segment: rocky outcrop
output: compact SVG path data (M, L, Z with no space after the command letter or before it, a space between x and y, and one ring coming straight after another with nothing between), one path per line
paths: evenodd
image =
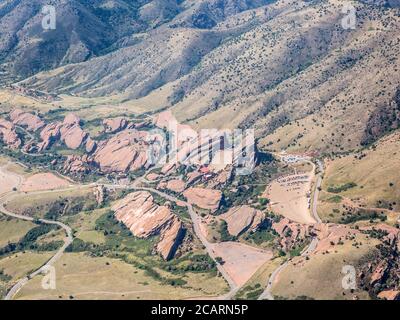
M400 300L400 291L398 290L386 290L384 291L383 291L378 294L378 298L384 300L389 300L393 301L396 300Z
M201 172L197 171L194 171L187 174L187 185L190 186L196 183L202 179L203 175Z
M382 280L386 275L387 269L388 271L388 266L386 262L387 261L381 261L378 265L374 271L371 276L370 283L370 285L374 286L377 283L381 282Z
M124 130L100 145L95 153L93 158L100 168L101 171L105 173L118 172L125 172L134 171L146 167L148 162L148 156L149 144L146 140L147 134L146 132L138 131L134 129Z
M368 234L372 237L381 240L380 244L376 246L376 250L374 250L360 260L357 267L358 273L358 280L360 287L369 292L370 296L374 298L378 297L382 299L397 299L400 297L395 293L400 291L400 276L399 272L400 268L400 246L399 229L384 224L380 224L370 229L366 228L363 232Z
M222 199L222 192L218 190L215 190L203 188L190 188L183 193L189 203L197 206L200 208L210 210L212 213L218 210Z
M92 139L89 136L86 141L85 148L86 152L89 153L93 153L97 147L97 143Z
M147 180L153 182L159 179L160 177L161 176L155 173L149 173L146 177Z
M152 195L149 192L143 191L132 193L115 204L112 209L115 213L116 219L126 225L130 230L134 236L141 238L148 238L152 236L160 235L160 240L156 247L157 252L161 254L163 258L167 260L173 257L181 239L183 228L182 223L177 216L173 214L169 208L165 206L160 206L154 203Z
M255 231L262 222L264 214L259 210L257 210L249 206L241 206L232 208L224 214L219 217L226 221L228 228L228 232L233 236L238 236L245 231L249 229Z
M317 224L313 226L313 231L317 236L319 240L318 244L316 248L315 253L322 253L328 251L332 249L337 245L355 236L361 232L352 228L346 225L340 225L328 223L329 224Z
M65 118L63 122L56 122L46 125L40 134L42 141L38 146L39 153L40 152L47 149L54 143L59 140L65 143L68 148L75 150L86 144L85 148L90 152L94 150L95 146L94 141L90 139L88 134L80 128L80 118L73 114L68 114Z
M157 127L167 129L169 133L170 139L169 161L173 164L178 164L193 165L200 167L205 164L212 164L208 167L210 172L217 173L225 169L228 165L237 164L237 170L242 172L245 170L251 170L255 164L256 156L256 150L253 137L246 135L240 138L238 136L234 145L232 141L232 132L229 130L210 130L199 133L188 125L179 123L170 111L166 111L158 114L153 120L153 124ZM221 176L222 181L230 178L227 176L225 177ZM245 147L246 152L242 152ZM238 170L239 164L241 168Z
M74 174L83 174L88 173L90 172L92 163L89 157L90 156L84 155L85 156L69 155L64 163L63 171L66 172Z
M162 257L166 260L170 260L174 257L175 253L179 246L182 239L183 232L183 228L182 223L176 215L166 224L162 234L161 232L160 240L157 245L156 251L160 253Z
M79 157L75 157L69 158L67 163L64 169L75 168L80 170L75 172L82 172L83 168L90 165L104 173L125 173L139 170L144 168L148 168L151 164L149 157L149 151L156 137L150 137L147 131L139 131L135 129L127 129L106 140L97 143L88 138L87 141L87 150L93 150L92 154ZM88 147L89 143L94 145Z
M59 140L60 136L60 132L61 124L59 123L52 123L47 125L46 125L41 132L40 135L42 141L38 145L38 152L41 152L48 149L52 144Z
M119 132L123 130L127 127L128 123L127 119L123 117L116 117L118 118L106 119L103 121L104 131L104 132L109 133L115 133Z
M61 136L60 139L65 143L67 147L74 150L79 148L86 140L88 134L81 129L80 124L81 119L74 114L68 114L65 118L62 125L60 129Z
M17 133L16 132L14 124L6 120L2 119L0 119L0 137L2 137L3 142L8 146L14 149L17 149L21 146L22 142Z
M104 203L105 199L105 195L106 189L105 190L104 186L100 185L94 189L94 195L97 202L99 206L102 206Z
M160 182L157 188L160 189L167 189L172 191L176 193L180 193L184 191L186 185L184 181L179 179L172 179L174 180L164 181Z
M13 123L20 126L26 127L27 130L30 131L34 132L44 127L45 126L45 122L37 116L37 115L26 112L20 109L14 109L10 114L10 118Z
M310 231L308 226L301 224L293 222L286 218L282 218L277 222L272 221L272 229L279 235L280 239L280 244L283 249L287 250L292 248L296 246L300 242L304 241L309 235Z

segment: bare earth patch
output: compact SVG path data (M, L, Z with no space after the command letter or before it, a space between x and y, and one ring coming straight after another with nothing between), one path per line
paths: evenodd
M212 249L216 254L218 256L222 258L224 262L223 267L237 285L240 286L244 285L262 265L264 265L267 261L271 260L273 256L272 252L256 248L237 242L224 242L212 245Z
M273 211L295 222L306 224L313 224L316 222L313 218L310 211L310 193L312 181L312 175L304 173L302 174L294 175L282 177L276 180L267 188L265 196L271 200L271 207Z
M19 182L20 181L18 176L8 171L4 170L3 171L1 167L0 169L0 194L3 194L11 191L18 186Z
M40 191L47 190L59 189L70 186L70 182L64 179L60 178L55 175L51 173L40 173L34 175L30 177L25 180L21 187L21 191L24 192Z

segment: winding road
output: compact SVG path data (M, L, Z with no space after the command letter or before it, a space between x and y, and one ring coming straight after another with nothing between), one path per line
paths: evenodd
M73 239L73 234L72 229L68 226L60 222L43 219L39 219L38 221L44 224L55 225L60 227L65 230L67 236L64 240L64 245L58 250L54 256L50 259L41 267L37 270L17 282L10 290L6 295L5 300L12 300L15 295L21 290L23 286L27 284L30 279L48 270L48 268L53 266L62 256L68 246L72 243ZM5 215L11 217L27 221L34 221L34 218L16 214L7 210L4 206L5 202L19 193L16 191L10 191L0 195L0 212ZM18 178L18 183L13 187L17 188L23 183L23 179L20 175L6 170L5 167L0 167L0 171L9 175L14 176Z
M322 184L322 178L324 170L322 162L318 159L316 159L317 164L320 172L317 176L317 179L314 192L313 203L312 209L310 213L317 223L323 223L319 216L317 210L318 201L319 195L319 191ZM259 296L258 300L275 300L271 292L272 288L276 281L279 274L289 265L290 259L282 264L276 269L273 271L268 280L266 288L263 293ZM309 246L302 252L301 256L304 257L308 256L315 251L318 245L319 241L317 237L314 237L311 242ZM315 164L311 161L305 160L312 165L314 170L316 170Z
M271 292L272 287L273 285L276 281L278 276L289 264L290 260L288 260L277 268L278 269L275 269L271 275L268 280L267 286L264 292L259 296L258 300L274 300L274 298ZM309 256L315 250L317 246L319 241L318 238L313 238L309 246L305 249L301 255L303 257Z
M158 195L172 202L185 204L187 208L193 224L193 228L196 236L199 238L206 250L209 255L215 262L218 270L227 282L231 290L226 294L219 298L223 300L233 298L240 288L236 284L231 277L222 266L216 260L217 256L213 249L213 246L202 233L200 227L200 222L199 217L194 210L192 205L185 201L179 199L163 192L150 187L141 187L138 185L142 182L146 181L145 178L147 174L146 172L142 177L136 179L134 183L130 185L103 185L104 187L111 188L124 188L131 189L139 191L147 191Z
M59 189L52 191L47 191L31 192L28 194L35 194L73 190L77 188L81 188L93 186L93 187L101 185L108 188L130 189L148 191L156 194L172 202L178 202L183 203L186 205L193 224L194 231L196 235L201 241L209 255L216 263L218 270L227 282L231 290L226 294L218 298L221 299L232 299L240 288L236 284L230 276L220 264L216 262L216 255L212 247L212 245L201 232L199 218L191 204L188 203L177 198L155 189L147 187L141 187L137 186L145 179L146 174L142 177L136 179L134 183L129 185L105 184L92 183L88 185L78 185L75 187L71 187L64 189ZM49 261L37 270L17 282L6 295L5 300L12 300L19 291L34 277L49 269L46 268L53 266L62 256L67 248L73 241L73 233L70 227L60 222L43 219L39 219L40 222L46 224L56 225L64 229L67 235L63 245ZM4 207L4 204L13 197L17 196L19 191L11 191L0 195L0 212L11 217L27 221L34 221L34 218L21 215L11 212ZM0 170L8 174L18 178L18 183L13 187L19 188L23 181L23 177L12 172L8 171L4 171L5 167L0 167Z
M139 183L146 182L145 178L148 172L141 177L136 179L132 184L126 185L95 183L88 185L76 185L76 187L70 187L64 190L72 190L92 186L97 186L101 185L107 188L111 188L128 189L148 191L158 195L172 202L185 204L192 221L195 234L199 238L209 255L216 263L218 270L227 282L230 288L228 293L217 298L223 300L232 299L241 288L233 280L223 267L223 266L216 262L217 255L213 249L213 244L208 241L201 231L200 224L200 219L194 210L191 204L168 194L150 187L142 187ZM56 225L65 230L67 236L64 240L64 244L49 261L40 268L19 281L11 288L4 300L11 300L28 282L32 278L46 271L48 267L53 266L62 257L67 247L73 242L73 233L70 227L60 222L43 219L38 220L45 224ZM18 194L17 190L0 194L0 212L8 216L19 219L29 221L34 221L34 218L16 214L7 210L4 206L5 202ZM276 268L269 279L265 290L258 299L263 301L264 299L273 300L273 296L271 292L272 287L280 273L288 266L290 260ZM318 159L317 161L320 171L317 180L314 196L313 208L311 213L317 222L321 222L317 212L317 204L319 191L322 181L323 165ZM309 246L303 252L301 256L305 257L312 253L318 245L318 238L313 238ZM7 174L17 177L18 182L15 187L18 188L23 183L23 177L7 170ZM30 194L44 193L50 191L42 191L40 192L31 192ZM53 192L59 192L65 189L55 190ZM5 167L0 167L3 172Z

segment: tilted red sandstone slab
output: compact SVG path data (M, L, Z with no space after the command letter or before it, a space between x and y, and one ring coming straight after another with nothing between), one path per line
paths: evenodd
M171 259L178 245L183 227L181 222L177 216L173 214L169 208L165 206L160 206L154 203L153 195L146 191L138 191L130 194L115 204L112 209L115 213L115 218L125 224L136 237L147 238L151 236L160 235L160 240L156 248L157 252L161 254L164 259Z
M67 147L74 150L79 148L85 141L88 136L88 134L81 129L80 124L81 121L79 117L74 114L68 114L65 118L62 125L60 129L61 137L60 139L65 143Z
M46 125L43 129L40 134L42 141L38 146L39 153L40 152L47 149L54 143L59 140L64 142L67 147L71 149L75 150L79 148L86 143L85 147L86 147L87 152L93 151L95 147L94 142L90 139L88 134L80 126L81 119L74 114L69 114L65 117L63 122L56 122Z
M246 206L234 207L229 210L229 211L219 217L227 222L228 227L228 231L231 235L236 236L240 235L244 231L250 228L253 230L257 229L261 222L262 222L263 214L261 211L245 205Z
M123 117L119 117L115 118L107 119L103 120L104 132L109 133L116 133L120 131L125 129L127 127L128 123L127 119Z
M183 180L177 179L172 179L172 180L160 182L157 188L160 189L167 189L177 193L180 193L184 191L186 186L186 184Z
M41 152L49 148L54 142L58 141L60 137L60 133L61 123L55 122L57 123L52 123L45 126L41 132L40 135L42 141L38 145L38 151Z
M95 141L89 137L88 137L86 141L85 148L85 149L87 153L91 153L94 152L97 146L97 145L96 141Z
M6 120L2 119L0 119L0 136L1 136L4 143L10 147L14 149L16 149L20 147L22 143L21 139L19 138L17 133L16 132L14 124Z
M211 210L211 212L215 212L219 208L222 197L222 192L218 190L209 189L203 188L190 188L184 192L184 196L186 197L188 202L197 206L204 209Z
M99 166L102 172L108 173L111 172L123 172L134 171L145 167L148 161L148 153L149 145L145 140L147 136L147 132L138 131L134 129L130 129L122 131L99 146L94 155L94 160Z
M76 174L82 174L90 172L92 163L91 159L86 155L82 156L74 155L69 155L64 163L64 167L63 168L65 172Z
M36 115L31 113L26 112L20 109L14 109L10 114L10 118L12 122L16 125L23 126L24 128L25 126L28 131L32 131L34 132L44 127L45 126L45 122Z
M160 253L162 257L166 260L172 259L180 243L180 239L182 235L183 227L182 223L177 216L174 216L167 224L164 229L164 230L161 234L160 240L157 246L156 250Z
M298 240L306 238L310 233L310 228L309 226L293 222L286 218L282 218L277 222L272 222L272 228L277 232L281 239L280 243L284 249L288 249L296 245Z

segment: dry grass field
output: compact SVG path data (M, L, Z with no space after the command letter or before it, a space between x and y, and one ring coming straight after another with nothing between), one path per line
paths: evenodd
M376 143L376 145L364 151L340 158L328 162L326 171L322 187L323 191L321 194L319 211L324 218L329 219L329 215L335 210L340 209L344 201L339 198L348 199L360 207L369 208L387 208L392 207L396 212L400 212L400 177L399 173L400 163L400 133L396 132L385 137ZM356 186L335 194L327 192L329 188L337 188L345 185L353 182Z
M31 222L6 217L0 214L0 248L4 247L9 243L13 243L17 242L31 229L36 225Z
M93 196L92 187L79 187L81 188L74 187L74 188L67 190L41 191L36 193L30 193L26 194L22 193L14 196L7 201L6 206L10 211L17 213L34 215L32 216L41 218L56 201L61 201L67 199L71 200L84 197L88 200Z
M309 260L299 257L290 262L288 267L281 272L277 278L275 284L272 289L272 293L275 297L279 297L289 299L295 299L301 296L316 299L353 299L355 294L361 299L368 299L368 293L356 289L353 296L349 291L345 291L342 286L342 280L344 276L342 273L343 266L348 265L356 266L358 261L369 252L374 249L379 242L374 239L369 239L364 235L360 235L354 240L362 244L357 247L353 245L355 241L345 241L343 245L337 245L334 252L327 254L320 253L315 255L311 255Z
M145 272L121 261L107 258L93 258L83 254L67 253L56 265L57 285L57 289L48 291L41 289L41 277L38 277L29 282L17 295L15 299L129 299L183 299L205 295L212 296L223 294L226 288L226 284L221 278L211 277L208 275L190 274L192 273L185 274L188 282L186 287L193 283L194 287L189 288L175 287L168 285L162 285L145 274Z
M26 251L24 252L20 252L0 259L0 267L4 272L5 274L9 275L13 278L9 283L13 283L20 279L24 277L31 272L36 270L42 266L48 260L55 254L51 252L39 253Z

